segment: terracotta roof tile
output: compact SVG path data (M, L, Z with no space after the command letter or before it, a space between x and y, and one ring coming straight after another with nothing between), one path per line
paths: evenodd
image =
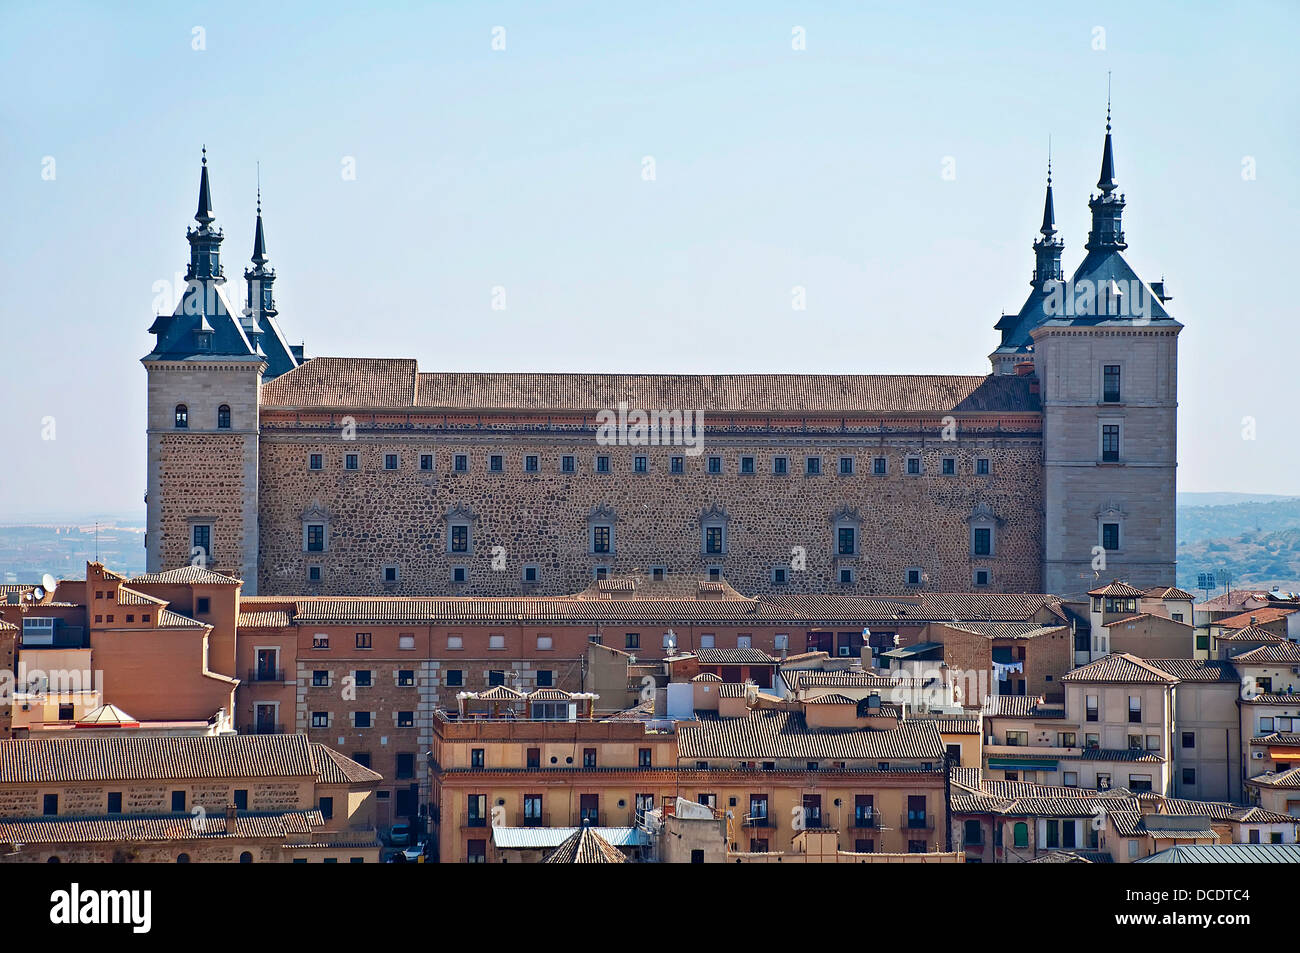
M677 731L680 757L687 759L704 760L714 758L751 760L781 758L802 760L857 759L876 761L925 761L942 764L944 748L938 729L931 721L908 720L891 729L843 729L831 731L809 730L801 714L783 710L757 710L736 718L716 718L702 712L697 722L678 723Z
M627 859L621 852L589 827L583 827L578 829L543 859L542 863L626 863Z
M1112 654L1075 669L1062 676L1062 681L1133 683L1155 683L1176 684L1177 678L1169 673L1161 670L1149 662L1127 654Z

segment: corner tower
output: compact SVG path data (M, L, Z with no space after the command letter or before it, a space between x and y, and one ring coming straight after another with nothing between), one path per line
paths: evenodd
M185 285L173 313L158 315L148 331L157 337L152 351L141 360L148 375L147 420L148 467L146 556L149 573L194 563L244 578L246 593L255 591L257 577L258 523L259 392L268 359L253 344L227 298L220 255L224 234L216 226L204 149L195 223L185 234L191 250Z
M1142 282L1121 253L1128 247L1121 227L1125 196L1117 192L1109 102L1098 194L1089 199L1092 221L1084 259L1067 284L1058 282L1042 300L1043 320L1028 328L1044 413L1045 546L1043 579L1046 591L1073 597L1095 587L1097 579L1121 578L1137 588L1174 584L1176 564L1175 488L1176 484L1177 340L1182 327L1167 311L1164 284Z

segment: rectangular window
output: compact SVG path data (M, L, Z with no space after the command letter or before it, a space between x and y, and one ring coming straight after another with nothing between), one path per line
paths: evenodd
M543 809L543 796L538 794L524 795L523 802L523 826L540 826L544 824Z
M711 633L703 633L700 638L700 648L715 648L715 635Z
M919 475L921 472L921 457L911 456L906 459L906 472L910 475Z
M389 453L384 455L384 470L398 470L398 455L394 453Z
M308 566L308 582L320 582L322 577L322 567L316 565Z
M1091 722L1097 722L1099 718L1098 710L1099 706L1099 696L1089 694L1086 698L1086 721Z
M709 474L717 475L723 473L722 458L719 456L711 456L708 458L707 469Z
M976 475L988 475L990 472L990 462L989 458L982 457L976 459Z
M648 457L643 455L638 455L634 457L634 463L633 468L634 472L643 474L648 472Z
M852 527L839 527L837 530L837 554L843 556L850 556L856 554L856 530Z
M644 768L648 768L652 766L652 748L640 748L638 754L638 766Z
M415 675L414 670L398 670L397 677L397 685L400 687L413 687L415 684Z
M358 670L354 672L355 687L371 687L373 683L371 670Z
M330 647L329 636L326 634L315 634L313 637L313 649L327 649Z
M839 459L839 475L844 476L851 476L854 472L854 458L851 456L841 456Z
M326 670L314 670L312 676L312 683L313 687L329 687L330 682L329 677L329 672Z
M58 812L58 794L45 794L43 797L43 815L48 816L57 816Z
M670 472L673 474L684 474L684 456L672 456L670 463Z
M194 525L192 531L192 546L196 549L200 549L205 555L210 553L211 537L211 525Z
M537 670L536 675L536 686L539 688L553 687L553 672L550 670Z
M805 463L805 472L807 476L817 476L821 474L821 457L807 457Z
M359 469L359 455L355 453L349 453L345 455L345 469L351 471L355 471Z
M610 472L610 458L606 455L598 455L595 460L596 467L595 465L596 472L606 474Z
M465 524L455 524L450 527L450 548L453 553L461 553L468 552L469 527Z
M505 679L505 675L504 670L489 670L488 675L488 683L490 687L504 685Z
M503 634L490 634L488 648L491 650L505 650L505 638Z
M1104 365L1103 372L1103 402L1112 403L1118 403L1121 399L1121 389L1120 385L1121 375L1120 365Z
M906 570L906 584L910 586L918 586L922 584L922 570L915 568L910 568Z
M773 457L773 473L776 475L786 475L789 471L789 459L783 456Z
M974 570L973 577L973 581L974 585L983 587L990 585L990 574L988 570L982 569Z
M1102 462L1118 462L1120 458L1120 425L1107 424L1102 426Z
M323 524L309 524L307 527L307 552L324 552L324 532L325 528Z
M705 528L705 552L710 555L723 553L723 531L722 527L716 526L710 526Z
M470 794L467 798L466 827L486 827L488 819L486 803L487 799L486 795L480 794Z
M523 581L527 584L534 584L538 582L539 574L538 566L523 566Z
M367 728L371 727L371 713L368 711L357 711L353 713L353 724L355 728Z
M109 792L107 798L107 813L112 814L118 814L122 813L122 792Z
M504 459L503 455L498 454L494 454L489 456L489 468L491 472L503 472L504 468Z
M744 475L751 475L755 473L755 458L751 456L742 456L740 459L740 473Z
M447 687L463 687L463 670L447 670L445 676L445 682Z
M592 527L592 549L593 553L608 554L611 550L611 527L607 525L597 525Z
M774 585L783 585L787 583L787 569L783 566L772 568L772 575L771 580Z
M456 472L469 472L468 454L455 454L453 461L453 470Z
M421 471L432 471L434 468L434 458L433 454L421 454L419 458L420 461L419 466Z
M583 768L595 768L597 765L597 748L584 748L583 753Z
M973 553L977 556L989 556L992 552L992 530L988 527L977 527L973 529Z
M323 470L323 455L319 453L313 453L309 455L309 468L312 470Z
M561 471L565 473L574 473L576 470L576 457L572 455L564 455L561 459Z
M526 749L526 767L530 768L539 768L541 764L541 748L531 747Z
M1102 523L1102 545L1105 550L1112 551L1119 550L1120 546L1120 523Z
M547 636L539 635L536 641L538 651L548 651L553 649L553 636Z
M887 457L879 456L873 459L873 475L882 476L887 474Z
M372 649L372 633L356 633L355 640L355 647L358 649Z
M476 768L483 768L485 765L485 749L481 748L473 748L471 751L471 767Z
M398 567L394 566L387 566L383 568L383 581L386 583L396 583L398 580Z
M852 585L854 581L854 574L852 568L840 568L838 575L839 583L842 585Z
M638 649L640 646L640 637L639 633L626 633L625 638L625 648L630 649Z
M956 475L956 462L955 458L950 457L946 457L941 459L941 475L950 476Z
M1128 700L1129 704L1129 713L1128 722L1132 724L1142 724L1142 705L1140 696L1129 696Z
M524 468L525 472L535 473L539 471L540 467L539 457L536 455L525 455L524 460Z

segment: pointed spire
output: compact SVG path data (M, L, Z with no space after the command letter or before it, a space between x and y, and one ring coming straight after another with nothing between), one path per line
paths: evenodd
M1109 75L1108 73L1108 93L1106 127L1103 156L1100 175L1097 185L1103 194L1109 195L1116 187L1114 176L1114 169L1111 130L1111 101Z
M268 260L265 249L264 232L261 210L260 189L259 185L257 196L257 209L254 246L251 260L258 265L262 265Z
M1056 231L1054 217L1054 204L1052 186L1050 136L1049 145L1047 181L1045 200L1042 224L1040 231L1045 237L1051 237Z
M206 146L204 145L202 152L202 162L198 206L195 218L202 226L206 226L215 220L212 209L210 194L208 171L206 163Z

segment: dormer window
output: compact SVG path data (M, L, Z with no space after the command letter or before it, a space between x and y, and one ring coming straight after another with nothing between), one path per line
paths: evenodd
M174 419L174 426L178 429L184 429L188 428L188 407L184 404L179 404L175 406Z

